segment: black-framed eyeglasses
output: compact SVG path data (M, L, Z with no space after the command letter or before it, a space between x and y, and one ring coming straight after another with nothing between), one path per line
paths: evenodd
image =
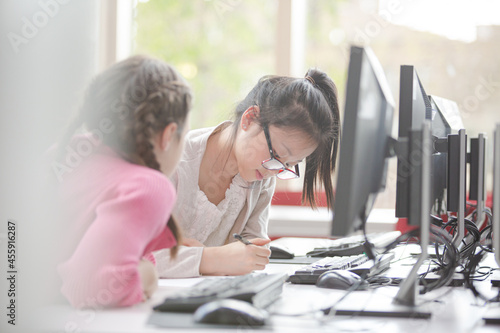
M294 166L295 171L286 167L285 164L275 157L272 146L269 133L268 126L263 124L262 126L266 139L271 158L263 161L261 163L264 168L268 170L280 170L276 176L280 179L286 180L290 179L299 178L299 169L298 164Z

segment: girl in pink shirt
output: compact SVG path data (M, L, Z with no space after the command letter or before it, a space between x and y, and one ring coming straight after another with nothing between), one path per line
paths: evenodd
M167 177L171 175L179 160L188 127L188 113L191 103L191 90L183 79L172 67L161 61L143 56L134 56L114 65L95 78L89 87L82 107L76 119L69 129L59 149L59 158L52 163L53 170L60 183L59 192L64 208L64 220L70 231L67 240L67 256L57 269L62 279L62 293L74 307L89 308L129 306L149 298L156 288L158 276L151 251L170 247L175 253L179 239L179 231L170 215L176 199L175 189Z

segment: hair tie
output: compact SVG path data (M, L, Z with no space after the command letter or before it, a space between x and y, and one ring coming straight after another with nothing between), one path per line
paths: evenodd
M311 76L306 76L305 79L309 81L314 87L316 84L314 80Z

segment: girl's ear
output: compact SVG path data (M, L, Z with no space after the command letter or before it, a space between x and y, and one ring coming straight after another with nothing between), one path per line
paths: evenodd
M169 124L168 124L161 133L160 135L160 139L159 146L162 151L167 151L170 147L173 140L175 140L178 127L178 123L173 122Z
M250 125L255 119L259 117L260 111L259 107L255 105L251 106L245 110L242 116L240 125L242 129L246 131Z

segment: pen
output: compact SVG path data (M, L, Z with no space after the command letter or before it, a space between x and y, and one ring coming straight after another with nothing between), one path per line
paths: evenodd
M243 243L246 245L252 245L254 244L249 241L249 240L242 236L236 233L234 233L233 236L234 238Z

